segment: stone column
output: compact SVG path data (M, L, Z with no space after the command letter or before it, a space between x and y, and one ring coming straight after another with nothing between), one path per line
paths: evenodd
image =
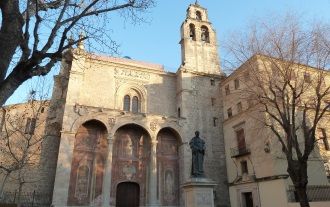
M54 186L53 197L53 203L51 203L55 206L66 206L67 204L67 200L69 192L70 177L71 171L71 167L73 156L73 152L75 137L75 133L69 132L62 132L61 139L58 156L57 166Z
M108 152L105 167L105 172L103 178L102 188L103 200L103 207L109 207L110 205L110 198L111 180L111 175L112 161L113 143L113 137L114 136L110 135L108 137Z
M157 199L157 151L156 153L157 146L157 142L154 138L151 142L150 164L149 172L148 199L148 205L146 206L154 207L159 206L159 202Z

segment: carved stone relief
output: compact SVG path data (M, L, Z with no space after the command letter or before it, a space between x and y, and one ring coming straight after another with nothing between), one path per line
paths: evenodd
M108 119L108 123L110 127L113 127L114 126L116 122L116 118L112 117L109 117Z
M154 131L157 129L157 121L153 120L155 121L151 121L150 124L150 128L153 132Z
M203 192L198 192L197 195L197 204L199 205L203 205L203 206L207 205L211 205L212 204L211 201L212 197L211 199L211 194Z
M175 191L174 174L173 169L167 169L169 170L165 170L164 183L164 200L169 203L173 202L174 198L175 200L176 193L175 195L176 189Z
M72 206L85 205L89 205L102 195L102 190L103 178L105 163L105 159L107 152L108 143L105 135L106 131L104 127L101 123L94 121L90 121L92 122L87 122L81 126L79 128L76 134L75 139L71 168L68 197L68 205Z
M128 180L131 180L134 175L136 174L136 170L135 166L133 166L125 165L123 168L123 172Z
M135 79L138 78L138 79L149 80L150 78L150 74L146 72L144 72L128 69L115 68L114 70L115 74L116 75L120 76L131 77Z
M82 116L88 114L88 112L89 112L87 107L76 104L75 106L74 104L74 112L78 114L80 116Z
M178 148L178 141L174 133L169 130L161 130L157 137L158 142L157 147L157 157L158 169L161 169L159 176L160 183L159 183L161 191L160 195L161 205L168 206L177 206L179 203L179 166L178 159L179 161Z
M112 167L111 180L111 205L116 205L115 201L116 197L117 185L122 182L130 181L139 184L140 188L140 204L143 205L145 204L146 195L147 173L147 167L149 162L150 150L150 138L147 134L142 128L135 126L128 125L118 129L115 134L115 137L113 149L112 165L115 167Z

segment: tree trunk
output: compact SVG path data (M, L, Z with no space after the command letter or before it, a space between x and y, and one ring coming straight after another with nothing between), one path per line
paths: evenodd
M0 6L2 17L0 32L0 46L1 50L0 55L0 83L4 80L10 63L17 47L18 47L22 40L22 29L24 22L19 10L19 0L0 0Z
M27 80L31 77L29 73L29 68L23 63L19 63L13 70L10 74L4 81L0 82L0 106L4 105L7 100L23 82Z
M307 188L305 187L295 187L296 192L299 199L300 206L303 207L310 207L307 195Z
M0 200L2 200L3 199L4 187L8 178L10 174L11 173L6 173L6 175L5 175L1 184L0 191Z
M22 190L23 184L20 180L18 194L18 198L17 202L18 206L21 206L21 202Z
M310 207L309 202L307 195L307 186L308 182L307 167L307 161L303 160L293 160L288 159L288 167L287 171L294 185L297 197L298 197L299 201L301 207Z

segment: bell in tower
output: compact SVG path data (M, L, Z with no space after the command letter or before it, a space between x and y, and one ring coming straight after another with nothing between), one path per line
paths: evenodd
M210 74L221 74L220 65L218 53L218 46L217 44L216 33L209 21L208 17L207 10L199 5L197 0L195 4L191 4L187 10L187 15L185 20L181 27L181 41L180 41L182 53L182 63L181 68L187 70L205 73Z

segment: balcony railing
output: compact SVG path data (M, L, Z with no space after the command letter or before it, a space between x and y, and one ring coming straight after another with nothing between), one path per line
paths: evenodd
M323 185L325 186L319 185L309 185L311 186L307 186L307 193L308 199L310 202L315 201L313 202L320 201L330 201L330 186L328 185ZM288 192L287 192L289 202L298 202L298 198L294 188L294 186L289 186Z
M250 154L251 152L249 146L245 146L243 147L239 147L231 148L231 157L238 157Z

